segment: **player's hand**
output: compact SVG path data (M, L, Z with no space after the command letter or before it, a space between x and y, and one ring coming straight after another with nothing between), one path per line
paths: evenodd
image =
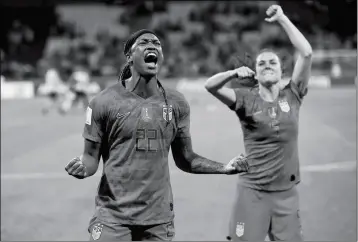
M81 159L81 157L75 157L66 165L65 169L69 175L73 176L79 179L83 179L83 178L87 177L87 172L86 168L83 163Z
M284 17L284 14L282 8L278 5L272 5L267 9L266 13L268 17L264 19L266 20L264 21L271 22L277 21Z
M234 70L239 79L242 79L252 77L255 75L255 72L248 67L244 66L240 67Z
M249 166L247 162L247 158L242 154L238 155L240 156L237 156L230 160L230 161L225 167L227 174L235 174L249 171Z

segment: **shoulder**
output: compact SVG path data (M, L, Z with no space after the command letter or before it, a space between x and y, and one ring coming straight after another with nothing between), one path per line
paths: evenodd
M180 92L172 88L166 88L168 87L164 88L165 92L166 92L167 98L176 104L179 104L188 105L188 102L183 93Z
M93 98L90 102L90 104L98 107L102 107L107 106L111 103L119 99L121 99L121 97L124 97L124 87L120 84L122 83L117 83L107 87L101 91L96 95Z
M290 78L285 84L282 90L286 92L291 93L297 98L299 102L302 102L303 98L307 95L308 89L307 87L304 87L301 85L300 84L298 85L293 81Z
M183 118L189 115L190 111L190 107L188 102L184 95L180 92L174 89L170 88L164 88L165 91L169 102L173 104L173 108L179 112L179 117L183 117Z

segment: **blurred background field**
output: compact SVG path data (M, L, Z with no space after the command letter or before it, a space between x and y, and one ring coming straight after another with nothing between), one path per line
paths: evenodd
M79 109L72 109L65 117L55 112L43 117L41 113L44 98L37 95L37 88L44 80L44 74L49 67L56 67L65 83L77 65L85 66L93 79L103 88L117 81L118 74L125 61L123 54L123 43L130 33L141 28L154 29L162 40L166 62L160 74L163 83L184 93L191 106L191 129L195 151L209 158L225 162L243 150L241 130L236 116L203 89L203 82L205 78L217 72L253 63L244 56L253 56L260 47L273 47L283 53L287 77L291 73L295 54L286 36L277 25L263 23L264 13L269 5L277 2L308 39L314 48L314 62L308 95L302 106L299 143L301 163L302 181L299 186L302 218L305 239L309 241L357 241L356 126L357 103L355 84L357 73L357 2L352 0L329 1L223 1L217 2L201 1L148 1L135 4L130 1L119 1L1 0L0 19L3 33L0 38L1 66L1 240L88 240L87 225L94 209L94 197L99 179L99 175L80 181L67 176L64 167L71 158L82 152L83 144L81 134L84 123L84 112ZM175 201L177 240L225 240L228 220L237 177L192 175L180 172L170 157L171 175Z

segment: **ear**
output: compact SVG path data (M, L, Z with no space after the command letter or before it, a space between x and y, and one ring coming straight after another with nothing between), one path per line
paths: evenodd
M129 63L131 65L133 63L133 59L131 54L127 54L129 55L126 55L127 63Z

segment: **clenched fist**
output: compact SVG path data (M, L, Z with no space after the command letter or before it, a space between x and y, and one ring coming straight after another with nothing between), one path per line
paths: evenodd
M282 8L278 5L272 5L267 9L266 13L268 17L269 18L265 18L265 21L270 22L272 22L280 20L284 15Z
M250 78L248 77L253 77L255 76L255 72L248 67L244 66L238 68L234 70L233 70L239 79Z
M242 154L239 155L230 160L230 162L226 165L225 169L227 170L227 174L235 174L249 171L249 166L247 162L247 158Z
M65 169L69 175L73 176L79 179L83 179L84 178L87 176L87 171L82 161L82 156L80 157L76 157L71 160L66 166Z

